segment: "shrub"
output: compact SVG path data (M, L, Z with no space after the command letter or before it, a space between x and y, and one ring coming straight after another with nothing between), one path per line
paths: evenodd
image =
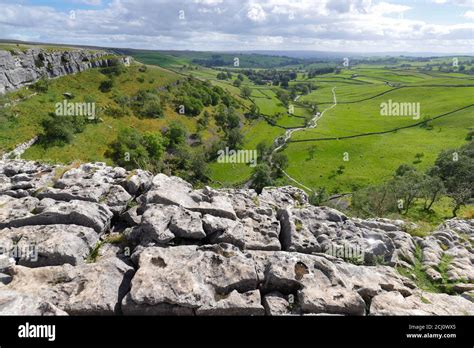
M49 80L46 78L41 78L41 79L34 83L31 87L31 89L41 93L45 93L48 91L49 87Z
M104 93L110 92L114 85L114 81L112 78L108 78L110 79L105 80L100 83L99 90Z
M72 140L74 134L84 132L86 122L84 117L62 116L56 116L55 114L51 114L42 122L43 132L39 138L39 143L43 144L43 146L49 146L53 145L60 146L67 144Z
M138 168L142 168L153 171L159 170L160 165L160 161L164 151L163 140L160 134L152 133L147 133L143 134L132 128L127 128L120 131L116 140L110 144L110 148L107 152L106 155L114 160L115 163L129 170Z

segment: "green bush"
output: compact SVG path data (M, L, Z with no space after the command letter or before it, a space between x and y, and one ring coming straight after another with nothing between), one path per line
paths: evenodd
M105 80L100 83L99 90L104 93L110 92L114 86L114 81L112 78L108 78L110 79Z
M39 143L45 146L62 146L71 142L75 133L80 133L84 131L86 124L86 120L84 117L66 116L58 116L54 114L50 114L42 123L43 131L39 138Z
M138 168L141 168L157 172L160 168L160 161L164 151L163 140L160 134L150 133L143 134L132 128L127 128L120 131L116 140L110 144L110 148L106 154L109 157L118 165L130 170Z

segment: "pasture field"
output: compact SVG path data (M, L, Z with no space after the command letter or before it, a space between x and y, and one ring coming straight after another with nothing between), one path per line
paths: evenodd
M309 188L326 187L331 193L348 192L375 183L381 183L393 174L394 170L401 164L413 164L422 171L432 165L439 152L444 149L457 147L465 144L467 134L474 129L474 107L468 107L474 103L474 84L468 75L443 73L427 74L413 70L397 70L367 67L342 70L339 74L327 74L304 80L301 76L290 84L305 82L312 82L318 88L309 94L300 97L296 104L295 115L311 118L310 105L316 105L321 112L333 104L332 88L336 87L337 106L326 112L315 129L306 129L294 133L289 144L283 151L289 159L288 174ZM305 119L289 115L282 103L276 98L275 87L265 86L256 86L246 82L252 89L251 98L265 116L278 115L275 125L260 121L254 131L255 123L248 123L244 149L263 141L270 145L275 137L283 135L284 131L271 132L266 130L282 127L303 127ZM221 183L241 183L250 178L252 171L247 165L226 165L212 164L212 177ZM381 103L389 102L420 103L420 116L380 116ZM427 127L420 125L391 133L346 139L322 141L305 141L309 139L342 137L374 132L382 132L411 125L446 113L443 117L429 122ZM340 165L344 167L342 175L336 173ZM284 177L282 184L295 184ZM343 159L345 153L349 154L349 162ZM415 155L423 156L417 161ZM464 107L469 108L451 113Z

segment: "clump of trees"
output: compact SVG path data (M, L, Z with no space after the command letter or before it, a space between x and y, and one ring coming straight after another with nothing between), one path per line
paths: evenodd
M216 124L221 130L224 134L222 147L228 146L231 149L237 150L241 148L243 144L244 137L241 131L241 123L239 115L233 107L227 107L223 105L220 105L217 110L214 116Z
M258 164L253 171L250 187L260 194L264 187L273 186L278 182L276 181L284 176L284 171L288 166L289 163L288 158L284 153L280 152L273 153L273 146L269 146L264 142L262 142L257 145L257 153L258 157L257 160Z
M117 94L114 97L114 99L121 108L123 113L126 113L127 108L131 107L136 115L146 118L162 118L164 115L161 99L156 90L150 89L140 89L134 97L130 98L128 96Z
M252 92L251 88L247 86L243 86L240 91L242 97L245 98L250 98L250 97L252 93Z
M427 212L431 210L434 203L445 194L452 199L452 215L456 216L460 208L472 201L474 194L474 141L456 150L447 150L439 154L434 166L424 173L417 171L412 165L401 165L394 174L393 178L384 184L371 186L355 192L352 201L352 208L359 213L366 216L381 216L395 212L406 214L413 208L415 202L422 201L422 209Z
M119 58L114 56L108 59L108 66L103 68L99 71L105 75L110 76L117 76L121 75L124 71L125 67L122 63Z
M177 175L189 181L194 184L206 183L208 180L208 168L206 154L200 148L192 149L187 143L189 136L185 127L180 123L175 121L171 123L160 132L153 133L149 132L144 133L132 128L123 129L119 133L116 140L110 144L109 149L106 153L106 156L112 159L117 164L129 170L139 168L151 171L155 173L160 172L164 172L169 175Z
M232 79L232 73L229 71L222 71L218 73L216 77L218 78L216 79L223 80Z
M319 67L321 68L317 68L311 69L309 70L307 75L309 79L312 78L313 78L319 75L327 74L337 72L338 69L335 67Z
M208 82L202 82L192 78L190 78L179 85L179 87L175 93L175 105L177 113L183 113L189 116L197 116L203 111L204 107L212 106L216 106L222 103L227 106L231 106L233 102L231 97L221 88L217 86L213 86Z
M127 128L121 130L118 134L117 138L111 145L106 155L114 160L115 163L129 170L138 168L142 168L153 171L161 170L161 160L164 150L164 141L160 133L141 133L137 130L132 128Z
M271 69L267 70L261 70L247 69L240 72L245 75L254 83L258 85L272 84L274 86L280 86L284 88L287 88L289 84L289 81L297 79L297 74L295 71Z
M45 147L52 146L62 146L71 142L73 138L74 134L81 133L84 131L87 122L85 117L75 116L59 116L54 113L50 113L42 122L43 133L42 131L37 142Z

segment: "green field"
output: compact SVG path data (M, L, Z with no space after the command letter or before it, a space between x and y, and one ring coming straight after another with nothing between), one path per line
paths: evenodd
M15 124L0 124L0 150L7 151L19 143L30 139L37 134L43 117L53 110L54 102L62 99L62 92L74 93L76 100L82 100L92 92L97 103L106 108L117 106L113 98L114 93L133 95L141 88L160 88L190 76L223 88L236 99L239 113L244 114L254 103L262 115L259 119L241 119L244 149L253 150L262 142L270 146L290 128L304 128L307 121L314 116L313 105L322 111L333 106L333 88L335 87L337 105L324 113L316 128L299 130L293 134L289 143L282 151L287 155L289 162L287 173L306 187L326 187L330 193L350 192L370 184L384 182L400 164L413 164L423 170L431 166L440 150L462 146L466 141L466 136L474 127L474 81L472 75L419 70L423 64L409 60L411 67L401 67L402 59L392 66L365 63L335 72L308 78L305 69L324 67L332 64L289 65L283 68L284 59L251 55L245 56L247 63L272 64L280 70L298 68L297 80L290 81L290 86L311 82L314 90L289 104L294 105L294 114L288 114L288 108L276 96L280 86L256 85L245 76L241 84L252 89L251 98L242 98L240 88L233 86L239 72L239 68L229 67L232 77L226 80L218 80L217 75L221 70L193 64L193 60L211 59L209 53L196 53L132 51L137 61L149 64L147 72L139 72L139 64L133 66L119 77L113 92L105 93L96 92L101 81L106 78L97 69L52 81L48 93L27 98L13 107L18 116ZM101 115L103 122L88 126L85 132L76 135L74 141L62 147L44 148L36 144L25 153L24 158L46 160L55 162L88 161L111 161L103 155L120 129L132 127L142 131L159 131L173 120L178 120L185 125L190 134L197 132L197 119L179 115L167 105L164 119L145 119L132 115L120 118ZM214 186L242 185L250 179L253 169L246 164L230 164L210 163L210 177ZM381 116L380 105L389 101L420 104L420 116ZM200 135L206 144L219 137L220 132L213 120ZM28 97L33 92L21 90L10 95L11 99ZM287 178L279 179L280 184L295 184ZM232 55L220 55L227 62ZM429 62L450 62L448 58ZM415 156L421 154L421 161L415 161ZM335 170L343 165L342 173ZM415 125L423 121L428 124Z
M336 87L337 106L327 112L315 128L294 133L292 140L299 141L312 139L350 136L373 132L382 132L410 125L474 104L474 79L468 75L452 73L425 73L413 70L364 66L343 70L339 73L326 74L310 79L300 77L292 83L311 82L318 88L309 94L301 96L296 105L294 116L290 115L282 103L277 99L275 86L256 86L246 79L244 83L252 88L251 100L257 105L264 116L274 117L275 125L262 121L246 124L246 140L244 148L252 149L261 141L271 144L275 138L282 135L285 130L279 127L302 127L306 118L313 117L309 105L316 105L321 111L333 104L332 88ZM284 151L290 161L287 173L306 186L314 188L324 186L331 192L351 192L357 188L384 181L401 164L415 162L415 154L423 154L422 161L415 165L422 170L432 165L439 152L444 149L457 147L465 143L466 134L474 128L474 108L471 107L430 122L429 128L417 126L387 134L340 140L298 142L290 143ZM233 185L243 183L251 177L252 169L245 165L213 163L211 167L213 179L220 185ZM380 116L380 104L389 101L420 103L420 118ZM216 80L217 70L206 68L182 71L222 86L238 97L239 90L232 85L232 80L226 81ZM345 168L343 174L335 176L335 169L342 164ZM316 155L310 159L308 153L316 146ZM345 153L349 154L349 161L342 161ZM282 184L295 183L283 178Z

